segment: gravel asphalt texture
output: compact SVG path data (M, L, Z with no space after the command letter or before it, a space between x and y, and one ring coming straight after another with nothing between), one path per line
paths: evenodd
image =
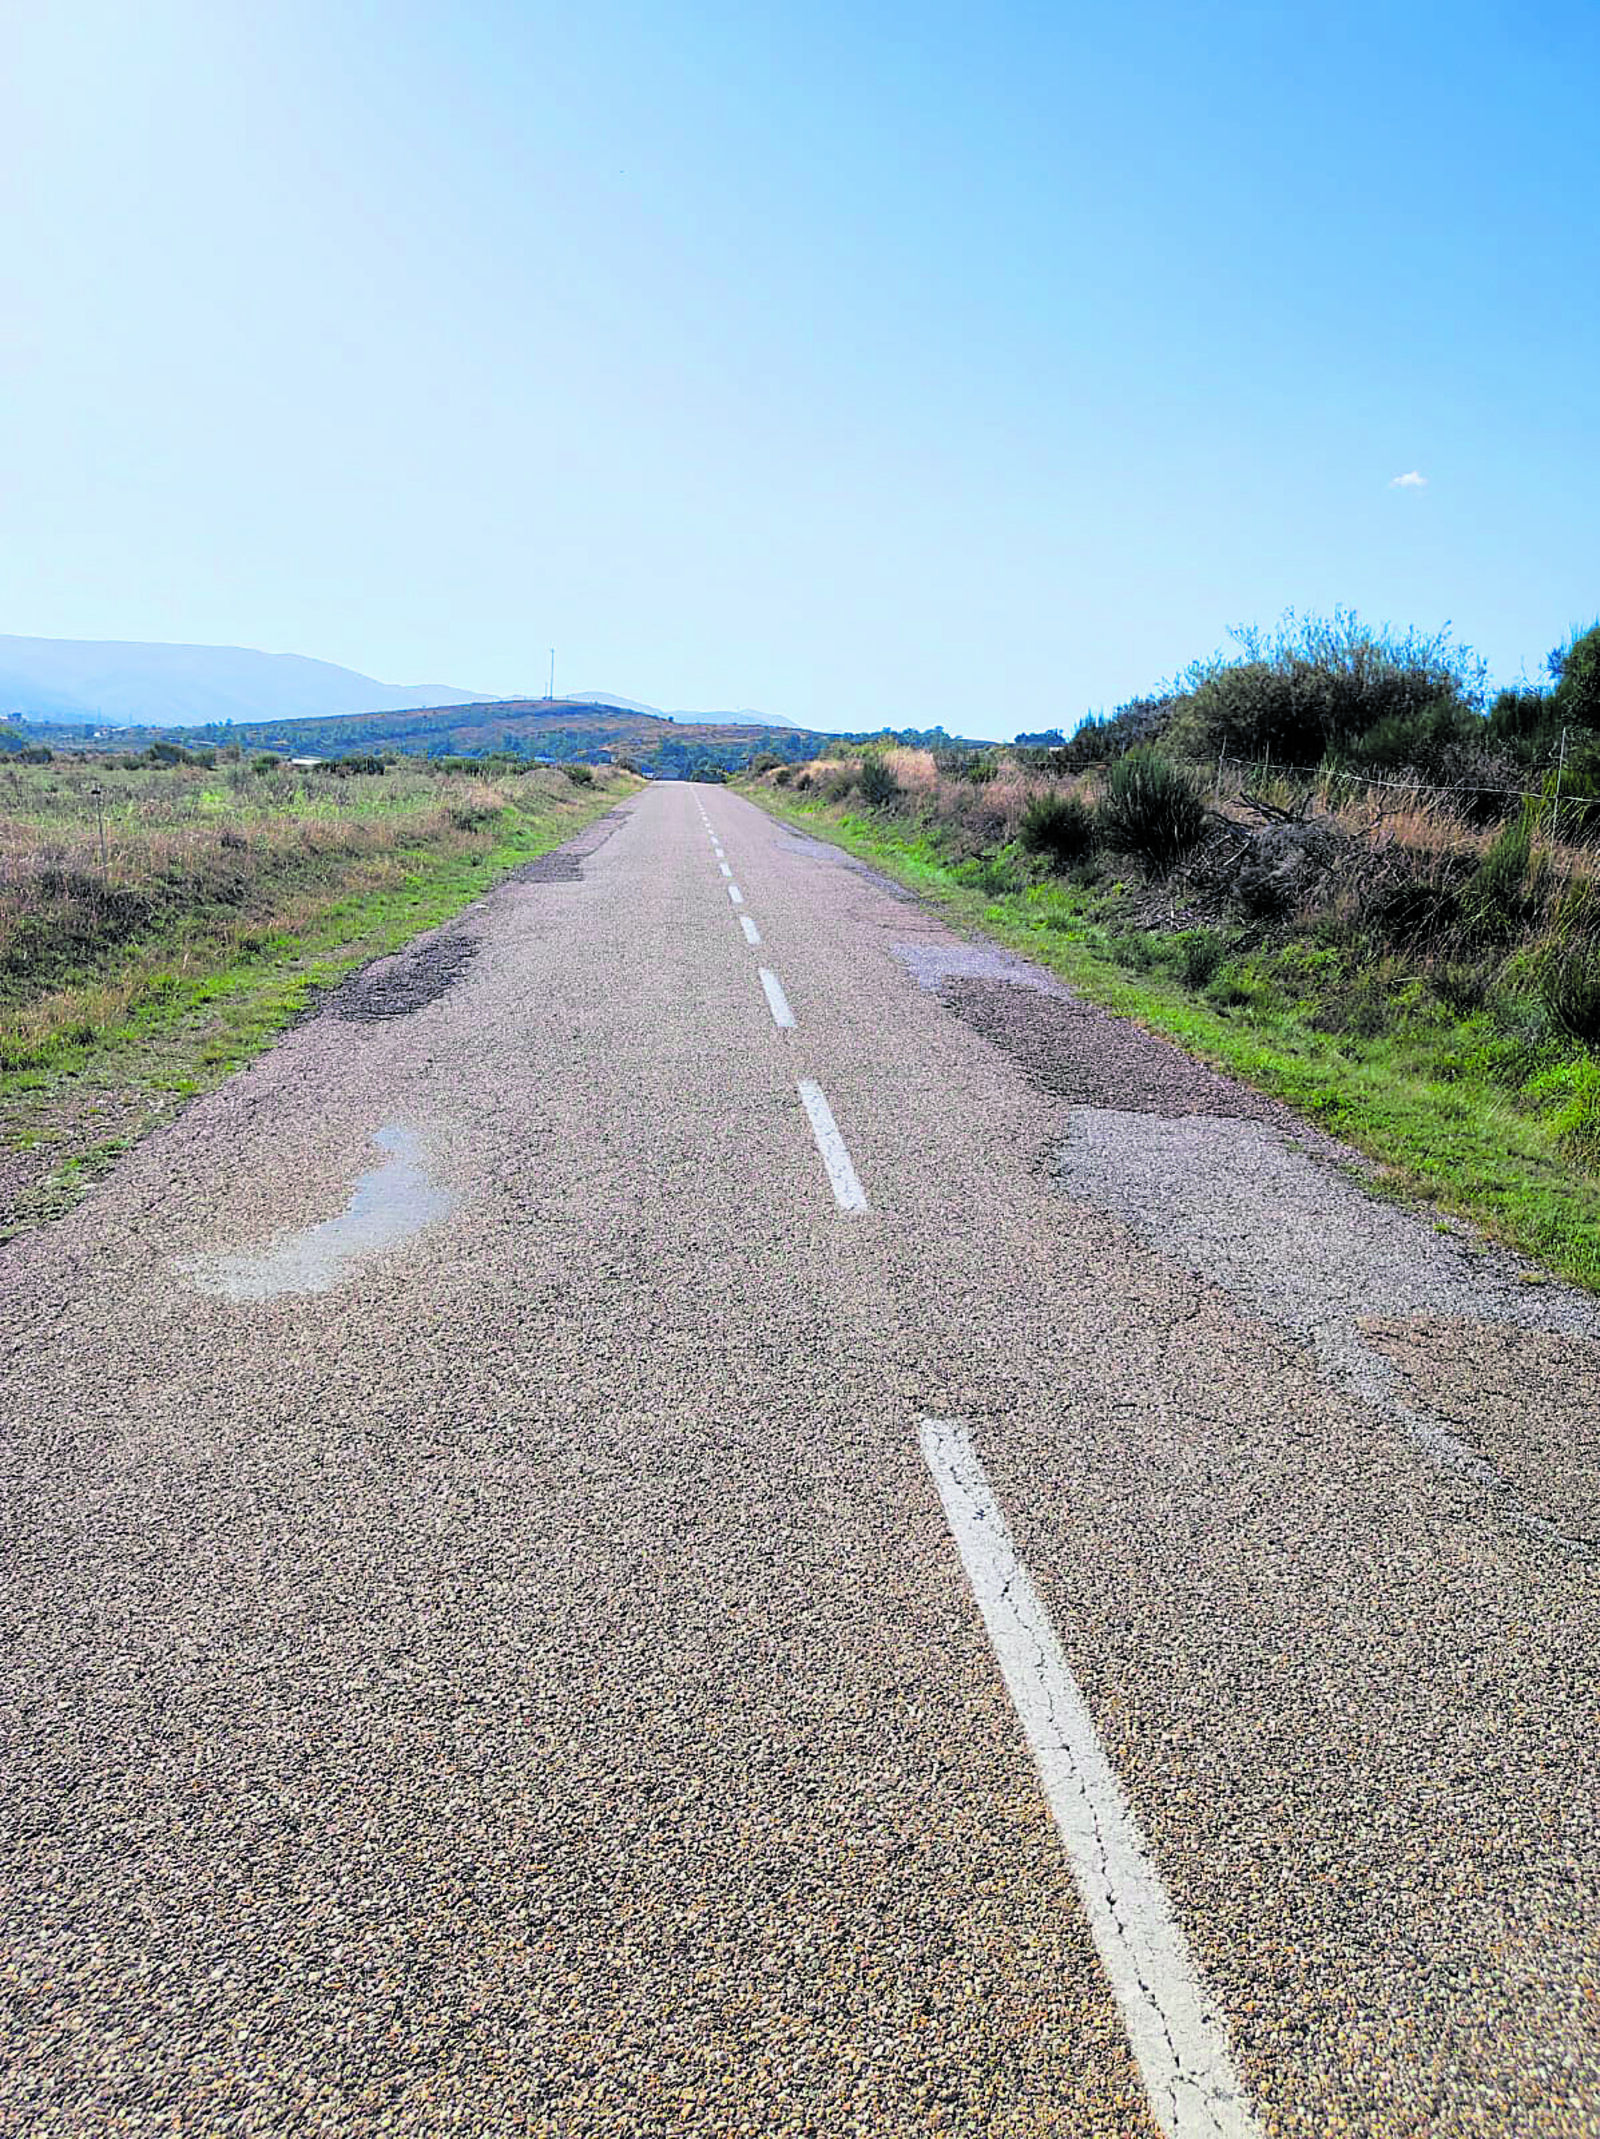
M1600 2135L1594 1304L1361 1193L1323 1141L1041 982L723 790L658 784L579 844L347 993L142 1147L69 1219L1 1249L0 1578L7 1786L0 1816L0 2133L26 2135L1100 2134L1149 2139L1156 2126L916 1439L924 1415L965 1420L1225 2022L1266 2133ZM230 1299L204 1277L329 1222L396 1149L427 1224L343 1265L325 1288ZM838 1211L795 1091L798 1076L823 1086L872 1208ZM717 826L763 944L746 943L699 819ZM778 974L798 1024L775 1027L757 966Z

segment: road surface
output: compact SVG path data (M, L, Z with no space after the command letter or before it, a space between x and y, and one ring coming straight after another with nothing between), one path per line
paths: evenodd
M1600 1519L1594 1305L1362 1192L1333 1146L1014 961L956 938L905 895L720 789L661 784L418 948L354 981L254 1066L141 1147L71 1219L4 1250L1 2131L34 2139L107 2134L1292 2134L1600 2134L1595 1551Z

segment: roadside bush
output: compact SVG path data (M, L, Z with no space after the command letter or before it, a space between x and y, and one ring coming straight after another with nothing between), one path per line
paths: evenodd
M1206 806L1193 779L1186 771L1152 749L1136 747L1114 763L1107 778L1106 795L1098 817L1107 843L1144 863L1154 874L1165 875L1198 846L1206 829Z
M1180 932L1174 939L1179 961L1179 974L1185 985L1198 991L1206 988L1216 976L1224 956L1224 943L1215 929L1195 928Z
M1099 829L1093 809L1076 794L1047 793L1033 796L1025 807L1018 834L1024 850L1043 859L1054 873L1061 873L1092 858L1099 842Z
M757 754L752 760L749 768L752 774L759 775L776 770L782 766L784 762L776 752L764 751Z
M780 764L774 775L774 784L781 787L789 785L794 776L792 767L786 764Z
M1463 891L1461 905L1471 933L1480 940L1509 941L1525 927L1541 905L1549 866L1547 856L1535 856L1532 843L1535 818L1530 806L1509 822L1489 846Z
M1329 755L1355 752L1373 737L1374 762L1432 765L1438 751L1482 732L1478 711L1484 695L1484 664L1470 650L1455 643L1448 629L1430 637L1411 630L1402 637L1364 625L1352 611L1340 609L1329 619L1287 615L1271 635L1250 626L1232 633L1243 659L1208 663L1190 671L1175 738L1199 752L1314 766Z
M1540 996L1553 1022L1565 1033L1589 1047L1600 1047L1600 938L1587 932L1557 935L1536 957L1535 972Z
M281 761L278 755L273 753L262 753L254 756L251 761L251 772L260 775L269 773L278 769Z
M568 762L563 769L568 780L577 786L588 787L594 784L594 770L591 765L581 762Z
M901 788L889 766L882 758L871 755L863 760L860 773L860 786L863 800L870 808L879 809L891 807L901 796Z
M1567 725L1600 732L1600 621L1583 630L1575 631L1565 645L1550 654L1548 666L1554 682L1553 698L1559 719Z

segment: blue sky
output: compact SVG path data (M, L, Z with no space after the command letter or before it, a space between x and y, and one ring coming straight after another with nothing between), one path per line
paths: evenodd
M1223 643L1229 624L1349 603L1371 620L1457 629L1509 681L1599 608L1600 10L1553 0L1309 8L1237 4L764 6L301 0L12 0L0 97L5 302L0 348L0 630L49 636L204 640L313 654L395 681L542 690L552 642L561 682L677 707L757 707L820 727L914 724L1001 735L1109 707Z

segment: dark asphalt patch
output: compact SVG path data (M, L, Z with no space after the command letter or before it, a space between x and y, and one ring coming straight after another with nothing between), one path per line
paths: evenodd
M325 1006L331 1015L343 1021L365 1022L406 1016L438 1000L465 972L479 951L478 937L461 931L453 931L421 940L402 951L376 961L349 977L330 997Z
M1045 991L1018 981L952 976L938 987L939 1000L966 1024L1013 1059L1037 1088L1071 1103L1180 1118L1199 1115L1256 1121L1304 1135L1304 1126L1269 1099L1244 1089L1144 1029L1061 992Z
M570 883L582 881L584 876L583 863L618 830L628 814L627 808L618 807L607 813L561 847L522 866L513 872L508 881L514 884Z

